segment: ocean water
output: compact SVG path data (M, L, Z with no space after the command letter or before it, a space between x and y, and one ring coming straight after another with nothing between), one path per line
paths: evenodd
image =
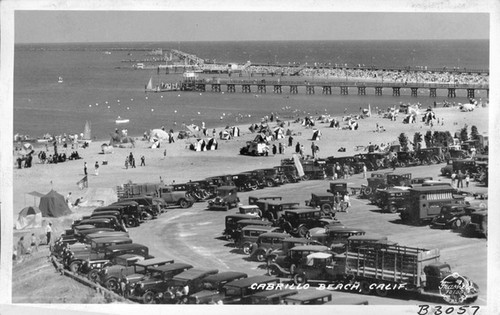
M156 70L131 70L130 64L121 60L151 58L143 49L177 49L219 62L232 62L243 63L249 60L255 63L315 63L363 64L388 67L392 66L463 67L481 69L489 69L489 41L311 41L285 42L181 42L159 43L129 43L33 45L17 45L15 49L14 90L14 133L39 137L45 134L82 133L86 119L92 123L92 136L98 139L105 139L118 127L127 129L131 135L138 136L150 129L163 127L179 130L183 124L199 124L205 121L207 128L218 128L228 125L256 122L272 111L282 118L291 119L297 115L328 113L334 115L342 115L345 110L358 113L360 107L370 106L383 108L401 103L416 102L426 105L445 100L446 95L438 94L438 99L428 98L428 91L424 91L416 98L409 96L410 91L402 90L402 97L393 97L390 90L384 90L384 96L376 96L368 88L366 96L314 95L307 95L302 91L291 96L285 88L282 94L236 93L186 92L144 93L144 88L150 77L166 82L177 82L181 76L161 73L158 79ZM130 119L130 124L116 126L114 121L119 116ZM451 101L462 102L466 101L464 93ZM63 77L64 83L57 83L59 75Z

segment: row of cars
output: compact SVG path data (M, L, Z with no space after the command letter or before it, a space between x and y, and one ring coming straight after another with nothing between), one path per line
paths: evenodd
M220 272L216 269L199 268L170 258L156 258L151 255L147 246L133 242L128 233L117 225L113 227L90 227L90 224L75 224L51 246L51 252L61 263L64 267L133 301L143 303L180 303L203 304L209 303L238 304L320 304L328 302L334 304L367 304L363 299L342 301L332 298L332 292L323 290L300 290L293 287L283 290L286 284L276 277L266 275L249 277L246 273L235 271ZM93 219L84 219L80 222L89 223L84 221Z
M234 214L226 216L223 235L226 239L234 241L235 245L246 255L247 259L264 263L268 275L287 279L297 285L301 285L322 283L338 290L352 290L364 294L376 294L383 297L390 295L398 296L415 294L420 298L440 298L440 286L453 274L449 265L440 261L439 249L426 249L403 246L389 240L385 236L367 235L362 229L344 226L341 222L327 222L317 217L316 227L309 229L307 237L300 237L289 234L261 217L260 212L255 214ZM475 283L464 277L468 282L468 291L461 302L471 302L477 298L479 288ZM283 216L301 211L301 210L285 210ZM263 202L275 203L264 199ZM244 212L245 206L239 212ZM312 210L302 210L307 213Z

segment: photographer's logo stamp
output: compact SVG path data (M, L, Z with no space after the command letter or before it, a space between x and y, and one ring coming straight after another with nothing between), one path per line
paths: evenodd
M440 293L445 301L451 304L462 304L465 300L473 295L476 291L476 289L471 281L457 273L452 273L444 278L441 282L439 287Z

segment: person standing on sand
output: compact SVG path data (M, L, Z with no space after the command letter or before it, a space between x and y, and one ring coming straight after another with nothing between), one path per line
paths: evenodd
M298 141L295 147L295 151L296 153L300 153L300 144Z
M52 223L49 222L46 227L45 230L47 241L47 245L50 245L51 243L52 226Z
M35 233L32 233L31 238L31 240L30 249L32 253L35 251L39 252L38 251L38 241L36 235L35 237Z
M290 148L293 144L293 138L290 134L288 141L288 145Z
M273 156L274 154L275 156L277 152L277 148L275 144L273 144L272 149Z
M166 157L167 152L166 149L165 149L163 153L163 159L167 158Z
M98 161L96 161L94 166L95 168L95 176L98 176L99 165Z
M88 175L87 172L87 162L84 162L84 175L87 176Z
M128 169L129 162L129 158L127 157L125 160L125 168Z
M24 236L22 236L19 240L17 244L17 256L20 257L28 253L27 252L27 251L24 244Z
M145 163L145 156L143 156L145 155L141 156L141 165L139 166L146 166Z

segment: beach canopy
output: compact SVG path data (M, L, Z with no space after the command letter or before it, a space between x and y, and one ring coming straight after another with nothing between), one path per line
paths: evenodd
M41 210L43 217L58 217L66 215L72 213L68 206L66 202L64 197L60 194L53 190L52 190L42 197L40 199L39 209Z
M154 129L150 131L150 141L152 141L152 143L155 139L162 140L167 140L169 137L168 133L165 131L161 129Z
M19 212L17 222L16 220L14 228L18 230L32 228L38 228L42 226L42 214L39 208L34 206L30 206L24 208Z

